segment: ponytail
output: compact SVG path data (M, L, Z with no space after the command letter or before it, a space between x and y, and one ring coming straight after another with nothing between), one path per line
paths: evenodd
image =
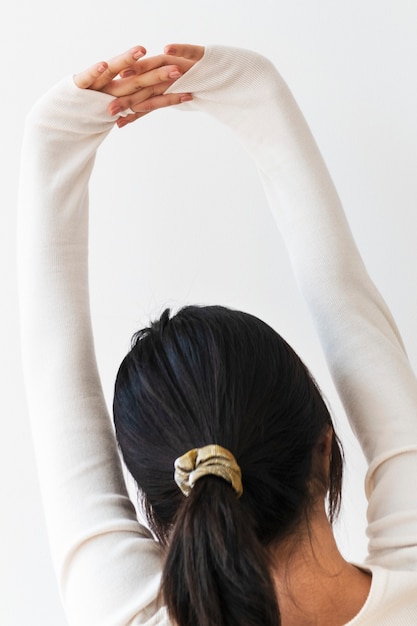
M179 626L279 626L280 618L272 575L272 546L297 535L317 500L328 493L330 521L334 519L339 507L342 476L342 455L337 437L333 437L329 476L317 458L317 446L332 422L328 409L308 370L284 339L262 321L248 314L219 307L186 307L171 318L168 310L158 321L135 335L131 349L120 367L115 386L114 415L116 433L126 466L136 481L143 498L150 529L167 551L161 591L172 620ZM237 457L243 484L243 495L239 498L239 474L225 458L220 475L188 476L189 453L212 444L223 447ZM184 488L183 479L189 482L191 489Z
M162 579L161 591L171 619L180 626L279 626L280 618L267 550L259 543L250 513L244 507L229 483L215 476L206 476L197 482L179 509L170 538Z

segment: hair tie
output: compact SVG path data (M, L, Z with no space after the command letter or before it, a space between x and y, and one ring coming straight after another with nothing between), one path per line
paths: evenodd
M210 475L214 475L224 479L230 483L239 498L243 492L241 472L240 468L233 454L226 449L216 444L212 444L201 448L192 449L182 456L176 459L174 464L175 470L174 477L175 481L185 496L189 495L195 483L204 476Z

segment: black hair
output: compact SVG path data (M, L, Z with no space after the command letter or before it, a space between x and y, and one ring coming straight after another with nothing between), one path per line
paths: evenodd
M167 550L161 588L171 618L180 626L275 626L280 624L279 610L271 574L270 546L292 535L302 520L307 518L315 496L312 484L318 485L323 495L328 492L329 517L332 522L340 507L343 458L339 442L333 431L329 476L314 461L314 452L324 432L333 425L327 406L307 368L286 341L268 325L252 315L218 306L187 306L172 317L167 309L158 321L134 335L131 350L121 364L115 385L114 418L117 438L126 465L142 493L150 528ZM243 495L238 499L230 484L216 476L206 476L197 482L186 498L173 479L175 459L189 450L214 443L228 449L235 457L242 471Z

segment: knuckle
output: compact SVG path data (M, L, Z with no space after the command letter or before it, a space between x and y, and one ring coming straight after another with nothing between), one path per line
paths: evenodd
M133 83L133 87L135 91L140 91L142 88L141 80L140 78L136 78Z
M166 81L168 76L168 70L165 68L160 68L157 73L157 79L161 82Z
M148 100L140 105L140 112L147 113L148 113L154 110L154 104Z

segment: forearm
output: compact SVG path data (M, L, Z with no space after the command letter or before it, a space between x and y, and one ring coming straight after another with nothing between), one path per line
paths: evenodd
M417 443L417 386L392 317L366 271L350 232L339 198L307 123L283 79L269 61L252 52L214 47L208 49L203 59L173 87L193 92L194 102L183 106L197 108L213 116L234 130L255 160L265 186L273 214L286 244L298 282L318 331L331 371L353 427L359 436L368 461L390 450Z
M154 602L159 579L160 553L154 541L145 538L127 495L112 427L107 411L97 370L91 327L88 292L88 184L97 148L115 123L105 109L111 97L99 93L78 89L70 78L56 87L37 103L28 118L23 146L19 206L19 273L24 374L43 499L53 557L59 576L69 620L79 624L101 624L107 619L116 624L124 624L135 614Z
M60 480L80 459L75 458L79 451L77 447L71 448L70 442L78 422L79 431L85 426L77 416L85 409L89 415L93 406L102 430L106 412L95 360L91 329L88 292L88 183L98 145L113 125L110 119L97 122L93 105L89 111L84 92L76 89L69 78L43 97L28 116L23 146L19 203L19 271L23 360L29 408L32 419L35 443L39 449L38 460L46 506L56 507L56 493L49 494L55 479ZM67 446L70 458L56 451ZM98 103L103 94L87 94Z

